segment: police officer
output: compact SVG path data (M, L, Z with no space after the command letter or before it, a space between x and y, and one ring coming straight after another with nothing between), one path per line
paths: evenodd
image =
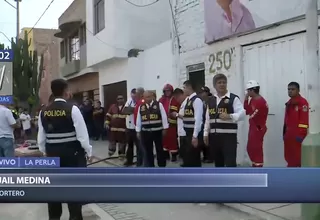
M160 167L166 167L166 160L165 153L163 149L163 145L162 140L166 133L169 126L168 121L167 115L162 104L154 99L154 94L150 91L146 91L144 94L144 101L139 107L137 117L136 126L136 130L138 139L142 141L142 144L145 149L147 166L150 167L154 167L154 158L153 149L155 145L158 165Z
M203 86L200 91L200 93L199 95L202 100L204 104L203 120L203 124L202 128L204 129L205 116L208 102L211 97L212 99L212 94L209 87L205 86ZM206 163L213 163L213 152L211 152L209 147L204 145L203 147L202 145L203 162ZM203 130L202 131L203 133Z
M38 124L39 128L38 137L38 143L40 151L45 155L51 157L60 157L60 167L86 167L86 156L89 161L92 154L92 147L89 142L88 132L84 120L80 111L76 106L66 102L69 98L68 85L66 81L62 79L56 79L51 82L51 87L52 93L55 98L53 102L43 109L40 113ZM82 204L76 203L68 203L68 206L71 220L83 220L82 213ZM60 219L62 212L62 203L49 203L48 206L49 216L49 220L53 220Z
M184 110L184 114L183 119L184 129L186 133L186 145L183 160L183 167L201 167L201 139L202 141L201 133L203 121L203 110L204 106L202 101L195 91L195 88L191 81L186 80L183 85L185 95L188 96L187 102Z
M204 138L205 144L209 146L213 151L214 158L216 167L236 167L237 165L236 161L237 153L237 129L238 127L237 122L241 120L245 117L245 111L241 102L238 96L232 93L227 90L227 77L223 74L217 74L213 79L213 85L217 92L208 102L208 107L206 113L206 118L204 132Z

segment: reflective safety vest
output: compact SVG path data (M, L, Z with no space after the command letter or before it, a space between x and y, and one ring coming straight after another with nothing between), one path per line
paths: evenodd
M124 105L120 107L118 105L114 104L109 108L108 114L107 112L106 116L106 120L105 123L109 125L111 131L120 132L125 132L126 130L126 124L125 122L127 115L123 114L122 113L124 106Z
M41 121L46 134L46 150L49 156L51 152L60 152L63 156L65 151L72 152L85 152L81 146L80 142L77 140L76 133L71 114L73 105L64 101L55 101L45 108L41 113Z
M196 95L189 99L188 97L184 111L183 122L184 129L186 132L187 133L192 133L194 130L195 124L194 111L193 104L196 99L198 98L200 98Z
M18 119L19 118L19 114L18 113L15 109L11 109L11 111L15 119Z
M234 122L231 120L222 120L218 118L221 113L225 113L230 114L234 113L233 105L234 99L239 96L232 93L230 93L230 97L225 97L221 100L219 104L217 106L217 101L216 97L212 97L208 102L208 108L210 120L210 133L232 134L237 134L237 130L238 126L236 122Z
M158 131L163 130L162 118L160 109L159 102L157 101L153 101L151 104L151 105L144 103L140 105L141 125L141 130L144 131Z

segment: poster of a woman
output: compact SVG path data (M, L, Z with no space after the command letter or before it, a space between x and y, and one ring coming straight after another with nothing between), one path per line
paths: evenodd
M205 8L204 12L205 20L205 42L208 44L218 39L231 35L251 30L257 27L256 26L251 13L239 0L204 0L204 4Z

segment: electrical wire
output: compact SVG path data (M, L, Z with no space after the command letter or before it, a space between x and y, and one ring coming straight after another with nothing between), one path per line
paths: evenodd
M154 2L148 4L142 5L136 4L132 2L129 0L125 0L126 2L136 7L147 7L152 5L158 2L159 2L159 0L155 0Z
M167 0L169 1L169 4L171 12L173 23L174 27L175 37L177 38L178 50L180 54L180 38L178 34L178 31L176 22L175 15L173 7L171 0Z
M93 31L89 30L85 24L85 26L86 30L94 37L102 43L106 45L107 46L111 47L115 49L126 50L124 51L129 51L129 49L125 48L116 47L116 46L109 44L101 39L95 34L94 35ZM73 14L77 8L78 7L74 7L72 11L68 12L71 14Z
M15 6L6 0L4 0L5 2L15 9L17 9Z
M55 0L51 0L51 1L47 7L39 18L33 26L29 31L28 34L33 30L38 23L42 18L53 3Z
M124 48L117 47L109 44L102 40L97 36L90 30L86 27L86 30L94 37L102 43L110 47L117 49L128 51L128 49Z

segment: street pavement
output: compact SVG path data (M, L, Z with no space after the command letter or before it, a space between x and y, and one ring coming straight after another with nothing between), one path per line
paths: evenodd
M164 220L193 220L197 219L202 220L296 220L300 219L300 204L215 204L171 204L167 203L159 204L141 204L125 203L121 204L100 203L96 204L90 204L84 207L84 220ZM45 204L2 204L0 207L0 220L47 220L47 208ZM99 142L92 142L93 148L94 162L108 157L108 151L107 142L97 141ZM117 158L113 159L109 159L104 162L96 163L88 167L117 167L122 166L123 162ZM63 217L61 220L68 220L68 212L65 204ZM168 167L178 167L179 163L169 163ZM205 167L212 167L212 165L205 164Z
M233 204L158 204L94 204L95 208L104 210L112 216L114 213L126 211L128 215L132 214L131 210L137 210L134 212L142 215L149 220L168 219L172 220L189 219L197 219L195 218L207 219L206 215L209 214L209 219L230 220L236 219L239 220L245 220L249 219L252 220L256 219L277 220L301 220L300 204L268 203L235 203ZM94 154L99 158L108 158L108 151L107 142L102 142L94 142ZM116 159L109 159L102 163L96 164L91 167L110 166L108 167L122 166L123 161ZM179 163L169 163L167 167L179 167ZM212 164L204 164L204 167L212 167ZM245 212L248 215L244 215Z
M0 219L3 220L48 220L47 208L46 204L21 203L6 203L8 204L3 203L0 207ZM87 206L85 206L83 210L84 218L84 220L101 220L101 218ZM67 220L69 219L67 207L65 204L63 207L63 215L61 219L62 220Z
M195 219L208 220L259 220L260 218L220 204L171 204L167 203L163 204L135 204L131 203L115 204L100 203L96 204L90 204L89 207L93 210L104 220L161 220L165 219L172 220L191 220ZM108 151L107 142L93 142L93 155L95 155L94 162L108 157ZM88 167L121 167L124 161L114 158L116 159L109 159L104 162L97 163ZM179 163L170 163L168 167L178 167Z

